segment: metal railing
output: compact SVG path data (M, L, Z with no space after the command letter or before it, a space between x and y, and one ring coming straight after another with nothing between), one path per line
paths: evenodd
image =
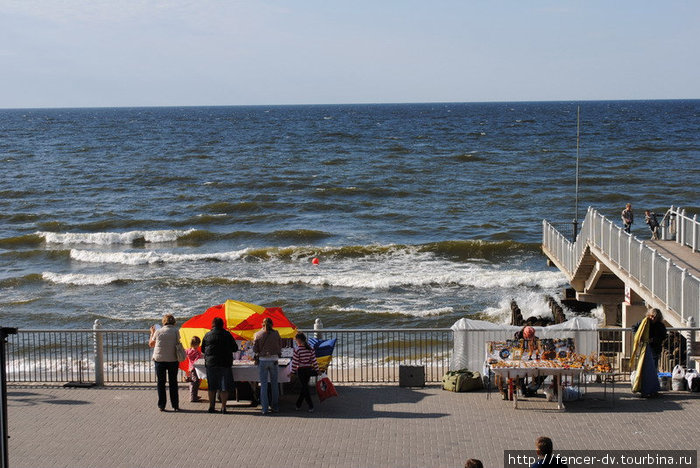
M98 323L94 329L68 330L18 330L18 334L7 338L7 377L9 382L60 382L93 383L100 385L107 383L153 383L156 379L151 359L152 351L148 346L149 330L100 329ZM426 382L437 382L448 369L452 351L452 331L448 329L324 329L305 331L321 336L325 339L337 338L331 365L328 371L330 377L337 382L398 382L400 365L424 365L426 373Z
M8 382L76 383L152 383L156 381L151 358L152 351L148 346L148 330L108 330L98 328L79 330L18 330L18 334L9 336L6 345ZM400 329L334 329L306 330L308 334L320 334L323 339L337 339L332 361L327 373L336 382L388 383L399 382L399 365L425 365L426 382L438 382L454 361L469 362L473 370L481 370L485 351L484 340L502 340L512 337L512 328L502 330ZM632 347L633 334L630 328L562 331L562 336L569 333L582 353L599 352L611 357L617 371L628 372L627 364ZM664 343L659 369L669 371L677 364L690 366L689 356L700 328L669 328L669 339Z
M667 339L663 342L657 369L661 372L671 372L676 365L684 367L692 367L694 364L691 354L693 343L697 342L700 328L696 327L686 327L682 328L669 328ZM599 352L610 357L616 371L625 374L630 373L629 362L630 354L633 348L634 333L632 328L611 328L607 329L599 329Z
M680 244L691 248L693 252L697 252L700 247L700 222L697 218L697 214L692 217L686 216L686 210L672 206L663 217L661 225L662 240L674 240Z
M571 279L578 268L586 250L595 247L605 255L607 259L637 282L638 286L645 289L685 321L692 318L695 324L700 323L700 280L693 275L619 227L590 207L583 222L579 236L573 243L566 238L549 223L543 219L543 247L553 255L566 275ZM684 232L689 230L688 220L693 222L692 236L697 237L696 219L684 218Z
M328 371L331 380L342 382L399 382L399 365L416 365L425 367L425 378L428 383L440 381L444 373L449 370L453 346L453 331L448 328L434 329L339 329L316 330L315 333L321 333L324 339L337 338L331 366Z

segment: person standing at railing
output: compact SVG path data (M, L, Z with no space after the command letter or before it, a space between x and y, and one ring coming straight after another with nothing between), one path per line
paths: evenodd
M212 322L212 328L203 338L201 345L201 351L204 356L208 384L209 412L214 414L217 390L221 403L221 413L226 415L226 408L229 392L235 390L232 368L233 362L233 355L238 349L237 344L230 332L224 328L223 318L215 317Z
M278 331L273 329L273 322L271 318L266 317L263 322L263 329L257 332L254 339L254 348L255 355L258 360L259 370L259 377L261 388L261 406L263 415L268 414L268 375L272 395L271 412L279 412L278 367L278 360L281 355L281 338Z
M645 212L645 222L649 227L652 233L651 240L658 240L658 233L659 223L656 215L653 211L647 210Z
M190 346L186 351L187 359L187 378L189 382L190 402L198 402L202 399L198 395L198 391L200 386L201 380L197 374L195 367L195 362L203 356L200 349L201 339L197 336L195 336L191 339Z
M178 363L176 351L176 345L180 340L179 330L174 326L176 322L174 316L170 314L165 314L162 319L162 327L157 329L154 324L150 329L149 347L153 348L153 354L152 358L155 366L157 381L158 402L157 404L160 411L165 411L166 401L167 403L165 387L166 381L166 376L169 383L169 390L171 405L174 411L179 411L179 401L177 375L178 373Z
M296 402L296 410L300 410L303 401L306 401L308 406L308 412L314 412L314 407L309 390L309 381L312 375L318 375L319 369L314 349L309 345L305 333L299 332L295 337L297 346L293 352L291 373L296 373L298 377L300 385L300 394Z
M632 382L632 392L640 392L642 397L657 397L660 389L658 377L658 362L661 352L663 343L667 335L667 331L663 321L663 317L660 309L651 309L647 313L645 318L631 328L635 333L633 350L630 362L630 368L636 370L636 375Z
M631 203L627 203L625 209L622 211L621 216L625 232L630 233L631 227L634 221L634 217Z

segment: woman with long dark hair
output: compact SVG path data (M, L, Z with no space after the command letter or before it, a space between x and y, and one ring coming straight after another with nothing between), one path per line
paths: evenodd
M309 391L309 381L311 376L318 374L319 369L314 350L309 346L306 335L300 331L295 337L297 346L294 350L292 360L292 372L297 374L301 387L299 396L296 403L296 410L301 409L302 402L305 400L308 406L308 412L313 412L314 408Z

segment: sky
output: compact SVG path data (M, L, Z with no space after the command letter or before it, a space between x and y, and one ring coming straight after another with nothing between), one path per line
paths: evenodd
M700 99L700 1L594 0L582 1L462 0L245 0L0 0L0 108L305 104L660 99Z

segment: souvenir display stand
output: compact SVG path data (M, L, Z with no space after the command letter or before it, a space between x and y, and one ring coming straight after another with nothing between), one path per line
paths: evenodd
M517 392L514 387L517 380L531 377L552 376L557 390L557 405L559 409L563 409L563 399L562 376L580 377L582 373L587 372L596 374L609 373L611 369L606 357L593 354L588 356L575 353L575 342L573 338L556 338L521 340L491 341L486 343L486 355L485 366L490 375L492 373L507 382L508 397L514 401L514 408L518 407Z
M232 368L234 382L249 382L254 396L259 377L259 367L254 361L254 357L252 347L253 342L249 340L247 341L237 341L240 350L234 354L234 359ZM290 382L291 370L291 357L293 352L293 348L282 348L282 356L278 361L278 382L280 389L281 396L284 388L282 384ZM195 361L195 369L200 379L207 379L205 361L203 358Z

